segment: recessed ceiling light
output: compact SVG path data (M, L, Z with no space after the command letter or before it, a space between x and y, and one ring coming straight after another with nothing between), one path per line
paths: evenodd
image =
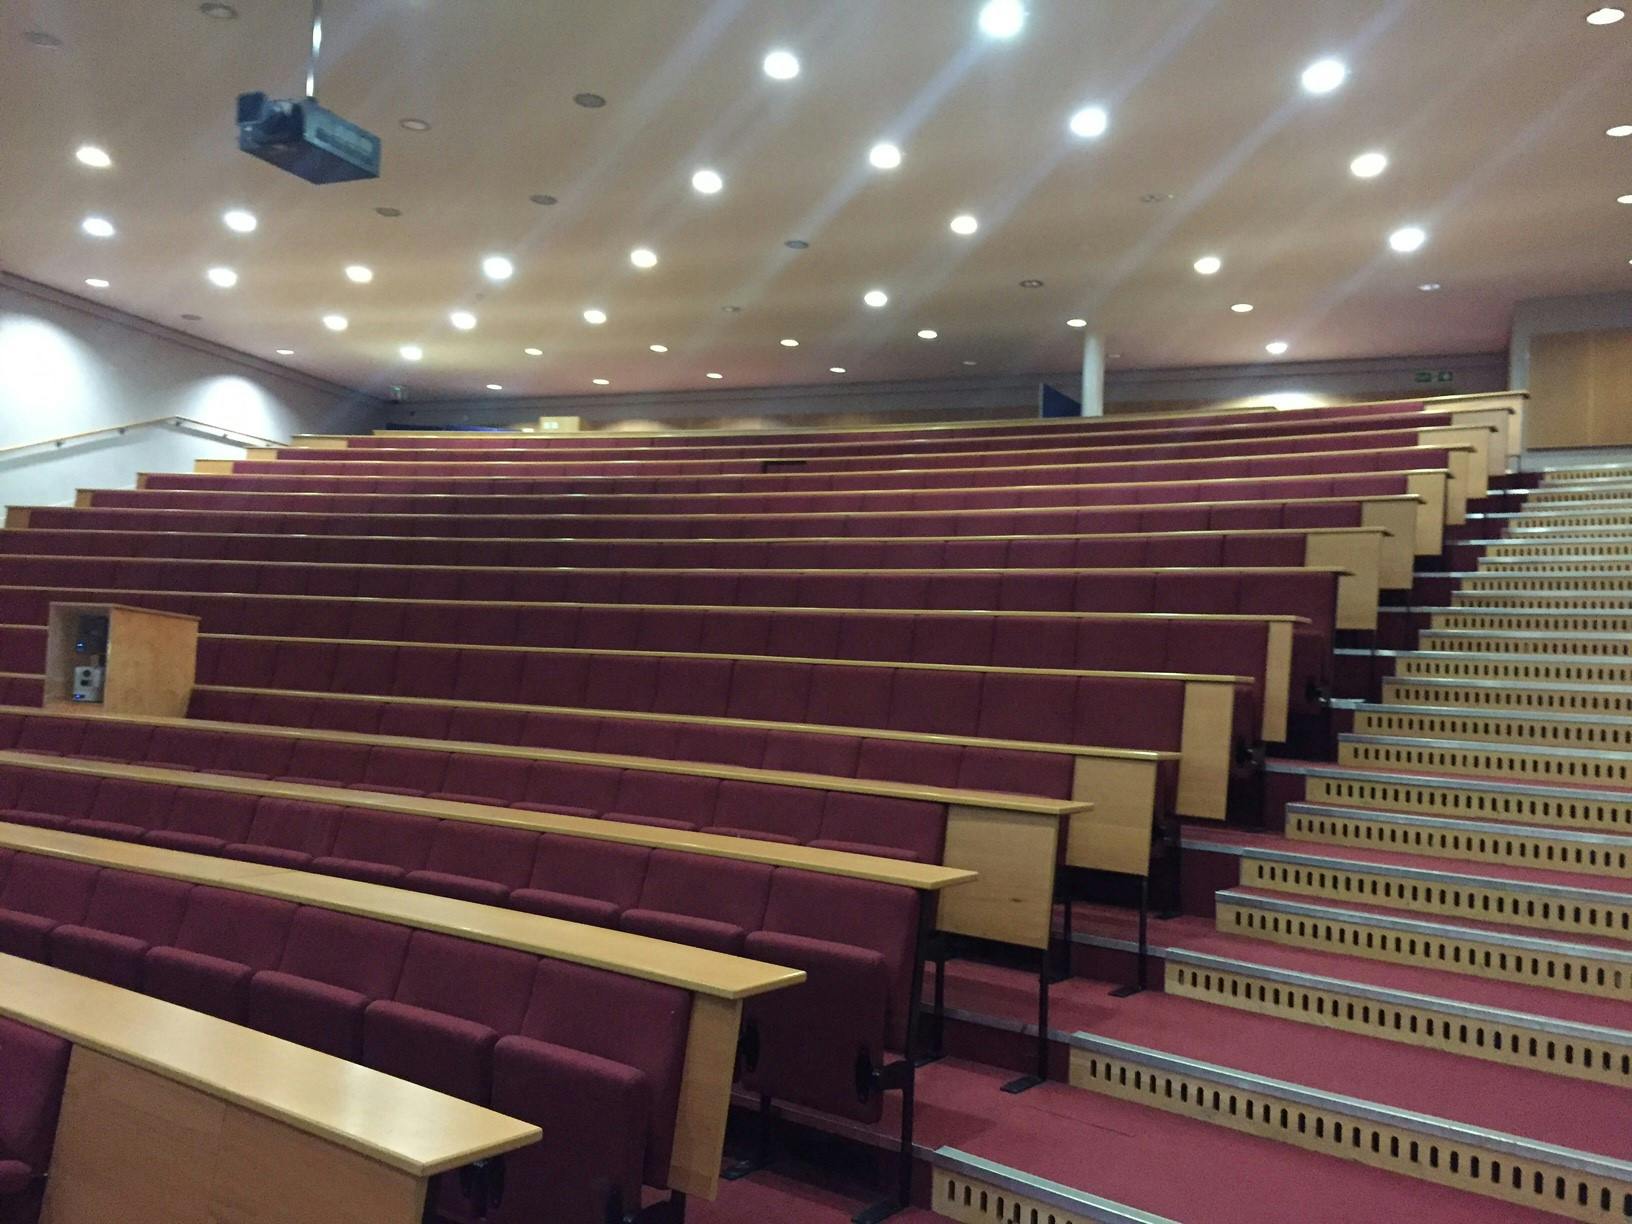
M1632 136L1632 124L1623 124L1614 126L1606 130L1606 135L1613 138L1624 138Z
M1277 356L1285 354L1288 350L1289 346L1287 342L1283 341L1274 341L1266 344L1265 349L1269 354Z
M1175 194L1170 192L1151 192L1140 195L1140 202L1147 205L1159 204L1171 201L1176 198Z
M847 369L844 367L839 367L835 366L829 368L830 373L837 374L843 374L847 373Z
M87 278L84 283L91 288L100 289L105 289L110 287L110 282L101 278Z
M1043 287L1044 283L1041 279L1029 278L1019 282L1020 287L1028 289L1035 289Z
M594 385L601 386L605 386L610 385L609 380L604 378L595 378L591 380Z
M280 348L275 350L275 354L281 356L293 356L296 351L286 348Z
M962 365L966 367L973 367L979 364L975 361L971 360L963 360Z
M404 345L399 348L399 353L403 360L411 362L416 362L421 361L424 355L423 350L419 345Z
M663 354L669 352L668 346L661 344L653 344L649 346L649 350L654 353Z
M349 321L346 316L338 314L329 314L322 317L322 322L324 327L333 332L344 332L349 326Z
M484 275L491 281L500 282L510 279L514 274L515 269L512 261L503 255L489 255L483 259L481 266Z
M465 310L455 310L449 314L449 321L456 329L464 331L473 330L477 325L478 319L472 312Z
M179 316L183 321L194 322L202 321L202 316L195 313L184 313Z
M485 385L487 390L496 392L501 391L504 389L502 385L494 383L490 383Z
M765 56L762 65L765 75L776 80L791 80L800 74L800 62L794 54L786 50L779 49L772 51Z
M578 106L589 109L598 109L606 106L606 100L603 96L589 92L582 92L574 95L573 101Z
M1197 259L1193 264L1193 268L1198 274L1206 276L1214 275L1221 270L1222 262L1220 257L1209 255Z
M1611 6L1603 6L1587 14L1586 19L1589 24L1596 25L1609 25L1621 21L1625 16L1624 10Z
M345 266L344 275L350 282L357 284L367 284L372 282L374 278L374 272L368 266L357 264Z
M889 301L888 295L883 289L873 289L864 294L863 300L866 305L873 308L883 308Z
M712 380L720 380L724 378L723 374L716 372L707 372L705 375L706 378Z
M1026 15L1025 6L1018 0L988 0L980 9L977 20L980 31L990 38L1007 39L1016 36L1024 26Z
M1420 227L1406 226L1393 232L1388 239L1389 246L1395 251L1401 253L1411 253L1421 248L1427 240L1427 232Z
M726 313L733 313L731 314L741 313L743 308L740 305L729 304L721 306L721 310Z
M109 238L115 235L116 230L113 224L104 218L96 216L90 216L83 219L81 223L81 230L89 236L100 238Z
M936 330L926 328L918 331L917 335L919 339L928 341L937 339L939 334Z
M1370 151L1357 156L1350 163L1351 175L1362 178L1373 178L1379 176L1388 167L1388 157L1380 151Z
M199 11L209 17L219 20L229 20L236 19L239 15L237 9L229 4L221 3L216 0L206 0L208 1L199 5Z
M1254 308L1253 304L1244 302L1232 304L1230 308L1232 312L1244 314L1252 312Z
M23 38L33 46L50 49L63 47L63 41L58 37L47 32L38 30L29 30L24 33Z
M951 219L948 227L956 234L966 236L974 234L979 227L977 218L969 214L960 214Z
M1624 205L1632 205L1632 193L1617 196L1617 202Z
M701 194L710 195L720 192L723 187L723 179L719 173L711 169L704 168L694 172L691 181L694 190Z
M809 248L811 244L807 240L797 239L790 239L785 241L784 246L793 250L805 250Z
M233 288L238 282L238 274L231 267L217 266L207 270L206 277L213 284L221 288Z
M641 247L632 250L629 255L630 262L637 268L649 269L657 265L658 259L656 253L647 248Z
M390 219L400 218L403 214L400 208L385 206L381 206L374 209L377 215Z
M408 117L399 120L399 126L405 130L418 133L422 133L431 130L432 126L430 122L420 118Z
M598 326L604 324L607 320L607 316L605 312L596 308L590 308L582 311L582 316L585 322L593 326Z
M1073 328L1081 329L1087 327L1087 320L1083 318L1072 318L1067 320L1067 326Z
M1442 289L1442 285L1437 282L1426 282L1428 283L1419 284L1418 289L1422 292L1437 292Z
M536 358L542 357L544 354L542 349L535 347L528 347L523 350L525 355Z
M1326 58L1317 61L1306 67L1300 77L1303 89L1311 94L1322 95L1334 91L1344 83L1348 74L1348 69L1342 61L1332 58Z
M902 162L902 153L898 146L888 142L881 142L870 149L868 156L869 163L876 168L886 170L897 168Z
M1091 106L1077 111L1071 117L1068 124L1070 132L1081 138L1096 138L1104 134L1108 127L1108 113L1103 107Z
M792 338L783 338L780 342L781 346L791 348L798 347L800 342L796 339Z
M80 163L91 168L109 168L112 164L112 160L109 154L98 146L90 145L83 145L76 150L75 156Z
M551 195L545 194L533 194L529 196L530 202L542 206L553 206L558 203L557 198Z
M254 232L258 227L258 219L255 214L245 209L236 208L225 211L222 216L222 222L230 230L239 234L248 234Z

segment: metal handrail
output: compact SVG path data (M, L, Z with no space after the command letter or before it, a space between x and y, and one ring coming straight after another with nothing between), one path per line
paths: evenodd
M81 441L107 435L121 435L140 428L166 425L185 429L206 431L223 440L236 442L243 440L255 445L269 444L278 447L288 445L280 441L186 417L172 415L86 431L67 435L0 447L0 458L21 452L48 447L59 449L67 443Z

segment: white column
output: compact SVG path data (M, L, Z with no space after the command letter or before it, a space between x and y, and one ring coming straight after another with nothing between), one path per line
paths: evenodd
M1084 337L1080 399L1082 417L1101 417L1104 412L1104 386L1105 348L1103 334L1089 331Z

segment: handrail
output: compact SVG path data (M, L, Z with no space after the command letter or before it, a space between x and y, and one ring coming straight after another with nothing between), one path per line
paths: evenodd
M162 425L212 432L224 440L244 439L256 444L271 443L276 446L286 445L276 440L183 416L169 415L50 438L0 447L0 458L21 452L46 447L60 448L66 443L80 441L106 435L122 435L131 430Z

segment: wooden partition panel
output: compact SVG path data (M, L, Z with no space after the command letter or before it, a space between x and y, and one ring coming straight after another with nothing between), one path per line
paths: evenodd
M1537 447L1579 447L1632 444L1632 332L1631 328L1538 335L1531 342L1531 393L1536 407L1530 424L1529 445Z

